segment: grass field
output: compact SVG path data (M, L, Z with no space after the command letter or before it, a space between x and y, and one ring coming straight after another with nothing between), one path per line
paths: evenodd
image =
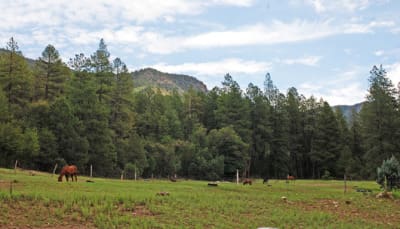
M175 183L166 180L136 181L93 178L93 183L85 182L88 177L78 177L78 183L57 182L57 176L52 177L51 174L35 172L33 177L29 171L18 171L14 175L14 170L0 169L0 228L251 228L266 227L289 228L400 228L400 206L399 193L395 193L395 200L383 199L376 199L374 195L380 191L377 183L353 181L348 183L348 192L344 194L342 181L301 180L288 184L284 181L269 180L270 186L262 184L262 180L258 180L251 186L237 185L233 183L219 183L219 187L208 187L206 181L190 181L180 180ZM372 194L365 194L355 191L355 186L374 190ZM170 196L158 196L158 192L169 192ZM287 199L283 200L284 195Z

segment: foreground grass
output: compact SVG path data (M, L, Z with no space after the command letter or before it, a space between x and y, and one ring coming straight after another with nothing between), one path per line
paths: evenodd
M80 176L77 183L56 182L57 178L45 173L35 173L35 176L30 176L28 171L18 171L15 175L13 170L0 169L0 228L13 228L17 227L28 228L131 228L250 228L267 227L290 228L398 228L400 224L400 200L379 200L372 195L355 192L354 186L371 189L376 194L380 188L373 182L348 182L348 192L343 194L343 182L335 181L321 181L299 180L294 184L287 184L283 181L272 180L269 187L259 180L251 186L238 185L231 183L220 183L218 187L208 187L205 181L180 181L176 183L162 180L142 181L125 181L95 178L93 183L84 182L88 179ZM169 192L170 196L157 196L157 192ZM12 183L12 193L9 192ZM283 195L287 200L282 200Z

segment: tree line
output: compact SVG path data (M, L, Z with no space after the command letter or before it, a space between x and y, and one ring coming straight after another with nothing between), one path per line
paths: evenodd
M77 54L66 63L62 61L56 48L51 45L46 46L41 55L33 64L29 64L20 51L17 43L12 37L5 47L7 51L0 54L0 167L12 167L16 159L23 168L51 171L55 164L76 164L81 173L87 173L92 164L94 176L116 177L123 173L132 178L134 172L143 177L166 177L176 175L196 179L232 179L238 168L242 176L281 178L289 174L302 178L339 178L345 175L358 179L376 179L376 169L384 160L394 156L400 159L400 116L399 112L400 94L388 77L382 66L371 68L369 79L370 85L366 99L360 112L353 111L351 121L347 121L339 109L334 110L325 100L302 96L294 86L283 93L273 84L270 74L266 74L263 89L250 83L244 91L230 74L226 74L220 87L216 87L206 93L190 89L181 95L176 91L166 94L155 88L148 88L135 92L131 74L120 57L110 61L110 54L102 38L97 50L87 58L84 54Z

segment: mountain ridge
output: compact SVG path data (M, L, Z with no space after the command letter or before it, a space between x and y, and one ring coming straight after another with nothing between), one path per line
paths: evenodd
M162 72L156 69L147 67L147 68L140 69L131 73L132 77L134 81L134 87L138 90L148 87L153 87L160 88L167 91L171 91L176 90L180 93L187 91L191 88L197 91L204 92L208 91L206 86L203 82L192 76L181 74L168 73Z
M362 107L363 106L365 102L361 102L351 105L336 105L332 107L335 109L340 109L344 116L347 121L350 122L352 118L352 114L353 110L357 113L359 113L361 111Z

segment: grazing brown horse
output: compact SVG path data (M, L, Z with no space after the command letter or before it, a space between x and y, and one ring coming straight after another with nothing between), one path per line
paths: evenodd
M290 180L295 181L295 177L290 175L287 175L287 180L286 181L288 184Z
M62 182L62 178L65 174L65 176L68 183L69 177L70 175L73 182L75 176L75 180L77 183L77 175L78 171L76 166L74 165L67 165L63 167L60 173L60 177L59 175L58 180L60 182Z
M243 180L243 185L247 185L246 184L252 185L252 180L247 178Z

